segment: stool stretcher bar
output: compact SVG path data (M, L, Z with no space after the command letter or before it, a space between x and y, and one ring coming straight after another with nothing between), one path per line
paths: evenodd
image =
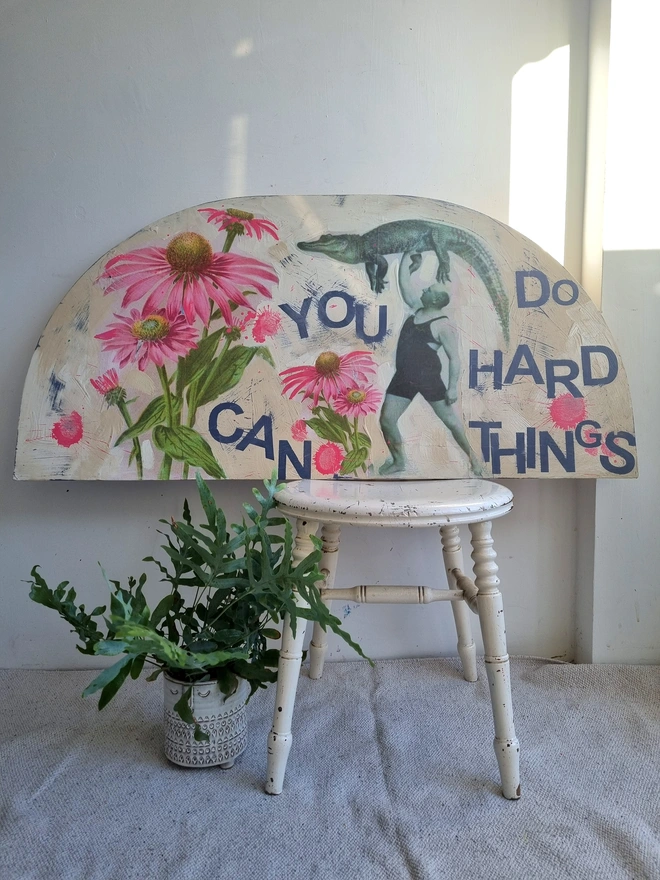
M471 579L456 568L451 571L460 589L437 589L419 585L359 585L351 588L333 589L321 589L321 595L325 602L334 600L349 601L364 604L427 604L438 601L465 601L473 612L477 613L477 601L478 589Z
M333 600L349 601L359 603L400 604L427 604L438 601L458 601L464 599L464 594L462 590L435 589L425 586L383 585L361 585L350 588L320 590L324 601Z

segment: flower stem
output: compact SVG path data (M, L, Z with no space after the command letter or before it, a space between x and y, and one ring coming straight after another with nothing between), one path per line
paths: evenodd
M229 252L234 240L238 234L238 230L235 230L230 227L227 231L225 242L223 246L222 252L225 253Z
M203 390L203 386L198 386L197 381L190 386L188 394L188 415L186 425L191 428L194 427L197 409L197 394ZM227 335L222 349L216 360L221 360L225 354L231 342L231 337ZM188 464L184 462L182 477L184 480L188 478L189 468Z
M137 473L139 481L143 479L143 467L140 443L139 442L139 438L133 438L133 448L136 464ZM133 423L124 400L118 400L117 406L121 413L128 428L132 427Z
M168 376L164 366L157 366L157 370L163 390L166 407L168 428L174 427L174 411ZM172 460L171 456L166 453L164 454L158 479L169 480L171 472Z

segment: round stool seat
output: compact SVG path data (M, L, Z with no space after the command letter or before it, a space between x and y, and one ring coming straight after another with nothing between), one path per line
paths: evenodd
M393 481L304 480L292 482L274 496L282 513L298 518L302 517L327 523L345 523L371 526L408 528L443 525L449 523L470 523L489 520L505 515L511 510L513 496L510 490L496 483L478 479L457 480Z

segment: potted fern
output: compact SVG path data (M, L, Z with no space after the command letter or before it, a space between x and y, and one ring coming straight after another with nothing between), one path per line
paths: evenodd
M288 611L294 630L300 618L315 621L337 633L361 655L365 655L323 603L317 585L322 578L320 541L313 539L316 549L294 567L292 555L293 541L291 524L276 513L274 495L278 488L275 477L265 481L265 494L254 488L258 509L246 503L244 521L228 528L225 517L204 480L197 474L197 485L206 522L195 526L186 500L181 521L160 520L170 528L163 549L168 557L164 563L150 556L143 560L156 566L169 589L151 611L143 594L148 575L128 579L127 585L106 578L110 592L109 613L104 605L87 612L84 605L76 606L76 593L67 580L51 590L35 565L31 571L31 599L54 610L72 626L80 641L77 650L86 655L121 656L90 683L82 696L100 692L99 709L107 705L128 678L138 679L146 663L151 668L150 682L163 673L165 693L165 753L172 762L188 766L230 766L246 746L246 702L256 690L276 680L278 651L269 647L269 641L280 637L277 625ZM96 624L99 617L105 626L105 632Z

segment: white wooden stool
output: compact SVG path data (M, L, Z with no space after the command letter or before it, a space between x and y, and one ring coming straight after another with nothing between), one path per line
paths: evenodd
M514 728L503 607L490 522L512 510L512 492L499 484L477 479L458 480L383 482L339 481L298 481L288 485L275 496L281 511L297 520L294 561L302 560L314 547L310 539L320 522L323 554L321 566L325 579L321 592L328 605L334 599L364 603L425 604L441 600L451 600L458 636L458 650L465 680L477 681L476 655L468 608L479 614L495 728L495 749L505 798L520 798L519 747ZM449 589L423 586L357 586L347 589L333 589L338 557L341 524L402 528L439 527ZM299 624L294 638L287 617L284 621L273 725L268 741L267 793L281 794L287 761L292 742L291 724L301 663L305 626ZM310 678L321 678L327 645L327 633L316 623L310 648ZM468 524L471 534L474 581L465 573L458 524Z

